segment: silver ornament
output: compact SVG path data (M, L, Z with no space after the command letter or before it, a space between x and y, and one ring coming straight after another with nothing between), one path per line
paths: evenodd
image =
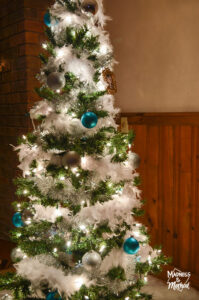
M22 212L22 220L25 224L26 222L26 221L32 218L33 216L34 215L32 210L27 208L28 209L24 209Z
M58 72L54 72L50 73L47 77L47 83L48 87L54 90L58 90L63 88L65 84L65 79L64 75Z
M72 168L75 167L79 166L80 164L81 158L79 154L74 151L71 151L67 153L62 157L62 162L63 166L67 166Z
M96 0L83 0L82 4L82 8L83 12L88 13L90 13L94 15L97 13L98 9L98 4Z
M100 265L102 261L101 257L98 253L94 251L89 251L91 252L88 252L83 256L82 261L83 267L87 270L91 271L100 266Z
M129 156L129 160L131 165L133 169L135 169L139 168L141 160L140 156L136 153L134 152L130 152L128 156Z
M19 261L23 258L24 254L20 248L16 248L12 249L10 256L12 261L14 262L18 262Z

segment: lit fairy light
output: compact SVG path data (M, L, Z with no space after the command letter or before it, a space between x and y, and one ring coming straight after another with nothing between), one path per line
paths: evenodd
M32 220L31 222L31 218L29 218L24 222L28 225L31 224Z
M158 251L157 249L157 253L160 254L162 252L160 248Z
M55 248L53 250L54 253L57 253L57 250L59 249Z
M86 226L83 224L82 224L79 226L80 230L85 231L86 230Z
M84 296L84 300L85 298L86 300L91 298L87 297L89 296Z
M29 176L31 174L30 171L27 171L26 170L25 175Z
M106 246L104 243L100 248L99 251L101 253L105 250Z
M149 254L148 258L148 262L150 266L152 263L151 256Z
M59 94L61 91L60 89L57 89L56 92L57 93Z
M61 176L58 178L62 181L66 180L65 179L65 176Z
M140 235L141 234L137 231L133 232L133 233L135 237L139 237Z
M21 208L21 204L19 202L17 205L17 208Z
M108 183L108 187L110 187L110 188L114 185L111 183L112 182Z
M83 206L85 203L84 199L81 203Z
M108 45L103 44L105 45L101 45L100 49L100 53L104 55L106 54L108 49L107 46Z
M76 177L79 177L80 175L80 173L76 173Z
M27 195L28 194L28 190L25 189L23 192L24 195Z
M27 258L27 255L24 255L23 257L24 259Z
M47 44L46 43L42 43L42 47L43 49L47 49Z
M80 277L76 279L75 282L76 287L79 288L84 284L84 279L81 277Z
M145 283L148 282L148 279L145 275L144 280Z
M56 52L57 59L58 58L62 58L63 57L65 53L63 49L58 49Z
M72 21L72 17L69 15L67 15L64 20L65 20L66 23L70 24Z
M26 136L24 135L21 137L25 140L26 140Z
M74 174L76 174L78 172L78 168L76 167L71 169Z
M130 298L129 297L125 297L125 300L129 300Z
M108 141L107 146L110 147L111 145L110 141L109 143Z
M70 115L73 117L77 116L76 115L74 112Z
M17 232L16 235L18 237L20 237L22 234L19 232Z
M57 208L55 213L56 213L57 218L58 217L62 216L62 214L59 208Z
M82 157L81 159L81 163L84 164L85 164L87 160L86 157Z
M71 241L67 241L66 245L68 246L66 247L70 247L72 243Z

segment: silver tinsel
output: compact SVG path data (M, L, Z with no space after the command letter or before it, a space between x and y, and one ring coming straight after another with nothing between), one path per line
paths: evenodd
M98 253L94 251L89 251L91 252L88 252L84 255L82 259L82 263L85 269L89 271L92 271L98 267L99 267L102 261L101 257Z
M63 74L57 72L53 72L49 74L47 78L47 83L48 87L54 90L58 90L63 88L65 84L65 78Z

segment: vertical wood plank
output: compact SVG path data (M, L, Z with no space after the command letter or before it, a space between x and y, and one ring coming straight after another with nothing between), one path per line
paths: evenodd
M158 238L159 224L159 218L160 216L158 210L159 205L158 202L159 201L158 196L159 189L158 182L158 175L159 153L159 128L156 126L149 126L147 129L147 144L146 151L147 149L146 166L146 180L145 184L146 194L147 199L146 200L146 220L150 230L151 236L151 242L153 246L159 244Z
M191 226L191 174L192 170L191 159L192 155L191 150L192 150L191 145L191 139L192 135L191 126L181 126L180 133L181 144L180 153L180 184L179 203L178 201L179 207L177 217L179 218L178 221L179 243L178 244L179 264L183 270L188 270L190 266L190 250L191 236L190 232Z
M160 198L159 200L162 204L162 209L161 214L162 220L160 220L162 236L162 242L164 247L164 251L168 256L172 256L173 252L173 234L174 230L173 217L173 208L172 210L173 202L173 196L174 180L173 167L174 159L173 130L173 126L161 126L160 143L161 150L160 157L160 170L161 174L160 178L161 182L159 182L160 186Z

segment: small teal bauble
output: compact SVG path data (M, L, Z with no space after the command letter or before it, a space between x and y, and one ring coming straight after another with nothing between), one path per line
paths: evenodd
M51 27L51 17L48 11L44 16L44 22L46 26Z
M91 112L87 112L83 114L81 118L82 125L87 128L89 129L93 128L97 125L98 119L97 115L95 113Z
M55 292L51 292L47 294L46 299L47 300L62 300L62 299L56 291Z
M126 240L124 243L123 248L126 253L132 255L137 253L139 249L140 248L139 243L135 238L131 237L127 239Z
M13 216L12 219L13 225L16 227L20 227L24 226L24 224L22 220L22 216L20 212L16 212Z

